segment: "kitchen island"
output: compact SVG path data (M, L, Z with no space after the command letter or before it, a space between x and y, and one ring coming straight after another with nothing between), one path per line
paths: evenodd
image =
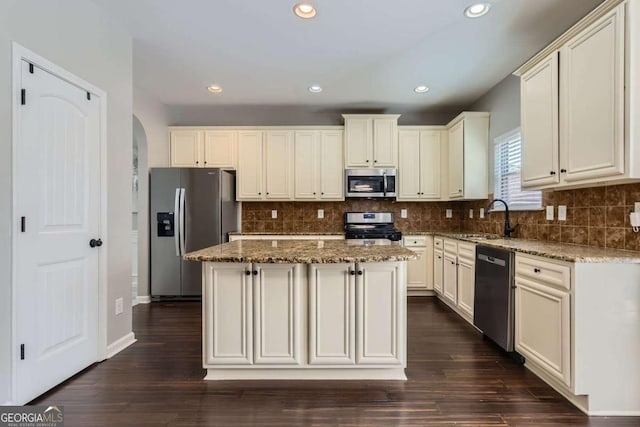
M329 379L406 380L406 263L417 255L397 245L353 245L350 241L294 240L248 240L226 243L187 254L184 259L203 262L203 366L207 371L206 380L272 379Z

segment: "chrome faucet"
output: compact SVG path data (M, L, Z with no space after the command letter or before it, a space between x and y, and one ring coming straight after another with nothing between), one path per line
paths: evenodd
M515 231L519 224L517 224L512 228L510 224L509 213L509 209L508 205L504 200L500 199L493 199L487 207L487 214L491 214L491 208L495 202L501 202L505 207L505 216L504 233L504 237L509 238L511 233Z

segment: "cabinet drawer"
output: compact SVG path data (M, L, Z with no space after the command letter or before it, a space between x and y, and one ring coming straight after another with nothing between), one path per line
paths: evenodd
M536 281L542 282L568 290L571 288L570 281L570 266L556 263L537 257L533 257L516 254L516 276L527 277Z
M426 236L406 236L403 238L404 246L407 247L422 247L426 246Z
M457 249L458 245L457 241L445 239L444 242L444 252L452 254L453 256L457 256Z
M468 243L458 242L458 257L465 259L472 264L475 263L475 253L476 245L472 243Z
M443 239L441 238L436 238L438 237L434 238L434 248L442 250L444 247Z

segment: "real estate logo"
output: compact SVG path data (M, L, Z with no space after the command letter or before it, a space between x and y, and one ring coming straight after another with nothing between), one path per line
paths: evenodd
M0 427L64 427L64 415L62 406L0 406Z

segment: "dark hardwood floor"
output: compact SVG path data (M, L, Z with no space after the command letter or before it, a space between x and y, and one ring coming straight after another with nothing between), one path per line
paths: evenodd
M199 303L156 303L134 307L134 329L138 342L109 360L92 366L32 403L64 405L66 426L168 425L173 426L515 426L640 426L640 418L588 418L530 372L507 357L435 298L412 298L408 308L408 381L263 381L223 382L203 381L204 371L201 367L201 312Z

